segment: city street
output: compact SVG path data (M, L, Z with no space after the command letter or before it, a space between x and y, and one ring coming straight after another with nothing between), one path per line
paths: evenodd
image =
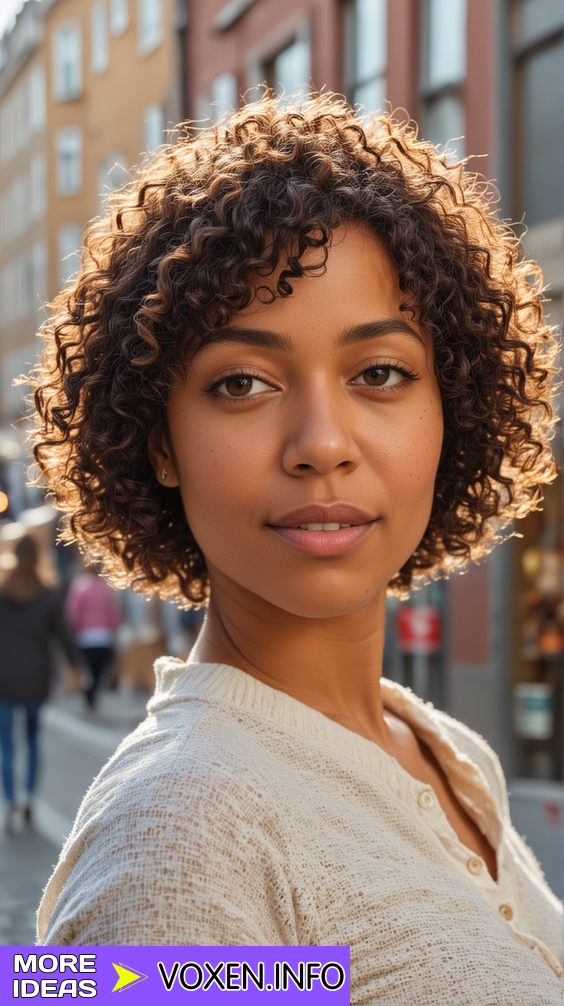
M34 828L22 828L15 836L0 830L0 946L31 945L35 943L35 916L42 893L57 860L64 839L68 834L84 793L124 736L145 716L146 694L132 690L119 692L105 692L101 694L99 708L95 714L86 713L81 695L57 695L43 710L41 742L42 758L41 776L34 807ZM17 777L21 782L25 767L23 760L23 743L18 743ZM22 724L18 721L16 727L18 741L23 740L20 736Z

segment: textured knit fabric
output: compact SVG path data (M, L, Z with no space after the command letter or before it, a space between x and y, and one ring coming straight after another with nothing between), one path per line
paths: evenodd
M45 588L30 603L18 603L0 596L0 700L23 702L41 702L47 698L53 667L52 644L56 641L61 645L68 660L74 664L79 662L79 655L63 615L63 599L59 590Z
M382 680L384 706L409 723L434 752L458 798L497 850L499 882L494 882L479 857L460 843L431 788L415 779L377 745L237 669L216 664L187 664L165 657L156 663L157 687L146 719L122 744L88 791L40 906L38 924L39 945L281 945L349 945L351 949L351 998L354 1003L440 1004L553 1004L562 1001L561 954L562 905L550 890L533 855L510 825L507 791L499 760L481 737L396 684Z

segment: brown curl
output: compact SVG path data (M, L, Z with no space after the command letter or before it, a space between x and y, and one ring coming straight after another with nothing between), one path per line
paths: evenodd
M345 102L332 95L313 95L304 108L288 107L267 91L259 102L244 106L216 128L202 131L187 125L175 144L164 146L137 178L110 198L105 213L85 234L81 267L75 283L58 295L41 333L47 345L34 377L38 429L34 449L36 462L57 506L68 515L64 535L102 563L112 584L174 599L183 606L203 603L210 593L205 560L186 520L180 494L159 484L147 460L147 434L165 420L168 390L183 379L184 369L196 346L258 297L289 297L294 282L316 266L302 264L305 251L316 247L325 262L334 229L352 221L378 236L397 268L404 309L433 337L436 372L444 410L445 432L431 516L421 543L389 584L389 591L403 597L415 578L421 582L486 554L500 537L500 529L537 506L540 485L555 478L555 466L550 447L555 340L542 315L542 276L535 264L521 261L514 231L497 219L490 189L460 163L451 165L428 143L418 139L416 127L382 116L374 122L359 119ZM257 287L257 276L272 277L280 261L283 266L275 283Z

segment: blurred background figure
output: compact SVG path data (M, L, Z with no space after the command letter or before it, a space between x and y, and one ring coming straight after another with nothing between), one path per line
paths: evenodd
M2 658L0 662L0 737L2 756L2 776L5 796L8 805L7 830L16 830L18 813L14 775L13 717L16 706L23 706L25 711L28 752L26 787L26 800L23 810L24 820L31 824L31 801L36 782L39 757L38 744L38 731L40 710L48 695L53 670L50 644L56 638L60 643L69 661L76 664L77 652L64 619L62 598L58 589L46 586L42 581L38 572L38 547L31 535L24 535L15 547L13 568L0 588L0 638L2 642Z
M76 642L80 650L89 673L89 681L84 691L88 709L95 709L98 687L103 673L109 669L114 657L117 630L122 621L121 611L114 591L100 575L95 567L90 567L72 582L67 595L65 607L67 616L75 634Z

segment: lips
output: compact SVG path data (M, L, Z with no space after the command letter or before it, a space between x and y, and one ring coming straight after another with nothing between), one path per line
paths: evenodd
M336 503L331 505L313 504L290 511L268 522L269 527L290 528L299 528L304 525L313 524L346 524L355 526L369 524L376 520L375 516L355 506L344 503Z
M325 558L341 555L354 549L377 525L378 519L357 507L342 502L328 506L315 504L294 510L278 517L267 525L268 529L287 544L306 554ZM341 525L336 529L322 529L326 525ZM317 529L309 529L307 525L317 525Z

